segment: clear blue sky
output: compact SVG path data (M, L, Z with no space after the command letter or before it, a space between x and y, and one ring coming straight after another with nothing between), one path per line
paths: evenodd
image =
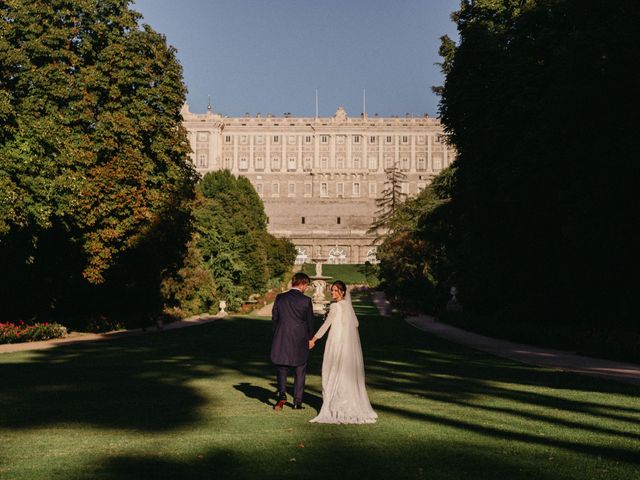
M177 49L188 90L188 102L193 112L206 112L207 94L211 96L214 111L231 116L242 115L246 112L279 115L289 111L295 116L313 116L315 112L315 90L319 91L319 112L321 116L333 115L338 106L343 105L350 116L359 116L362 110L362 91L366 88L366 110L371 115L437 114L438 99L431 91L431 86L442 84L442 76L436 62L441 61L437 53L442 34L457 39L457 32L449 14L459 8L459 0L136 0L132 7L144 15L144 22L166 35L168 43Z

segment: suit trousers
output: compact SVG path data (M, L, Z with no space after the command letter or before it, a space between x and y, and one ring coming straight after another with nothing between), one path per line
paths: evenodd
M299 366L291 366L277 365L277 383L278 393L280 397L286 397L286 391L287 377L291 368L295 369L294 376L294 403L301 403L304 394L306 371L307 365L306 364Z

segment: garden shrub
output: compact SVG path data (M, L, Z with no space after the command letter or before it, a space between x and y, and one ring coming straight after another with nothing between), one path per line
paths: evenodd
M0 323L0 344L8 344L47 340L57 338L63 337L67 335L67 328L57 323L43 323L27 324L22 321L15 323Z

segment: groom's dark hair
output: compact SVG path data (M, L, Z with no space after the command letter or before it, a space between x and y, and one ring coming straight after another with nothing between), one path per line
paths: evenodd
M310 278L306 273L300 272L296 272L298 273L295 273L292 279L292 286L294 287L302 285L307 285L311 283Z

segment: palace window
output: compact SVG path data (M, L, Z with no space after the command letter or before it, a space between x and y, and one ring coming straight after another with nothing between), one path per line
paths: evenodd
M359 144L361 140L361 137L359 135L355 135L354 137L353 135L353 143L355 144Z
M377 170L378 168L378 161L377 157L369 157L369 162L368 160L369 165L368 166L369 170Z
M375 197L377 193L377 184L373 182L370 182L369 185L369 196L371 197Z
M300 265L304 264L309 258L308 254L307 253L307 249L302 247L296 247L297 254L295 262L295 264Z
M408 142L408 136L402 136L402 142L403 144L407 144Z
M353 159L353 168L358 169L362 168L361 167L361 162L360 158L357 157Z
M230 135L226 135L228 136L225 136L225 143L227 144L231 144L232 140L232 137Z
M441 139L440 135L436 135L433 137L434 141L435 144L439 144L441 143Z
M260 197L261 196L263 195L263 184L261 183L257 183L256 186L256 191Z
M310 157L306 157L304 160L304 170L306 171L310 171L312 166L312 160Z
M420 155L417 159L417 170L422 171L426 170L426 162L425 157L421 156Z
M326 182L322 182L320 185L320 196L323 197L327 197L328 195L328 185Z
M437 171L442 169L442 158L441 154L437 154L436 156L434 153L433 160L433 169Z
M301 218L301 224L305 224L306 220L304 216L302 217Z
M326 157L322 157L321 160L321 169L326 170L328 167L328 158Z
M393 158L391 157L385 157L385 169L389 169L393 168L394 164Z
M337 144L344 144L345 138L345 136L343 135L338 135L337 138Z
M206 167L208 162L207 161L207 154L205 153L201 153L199 154L198 155L198 166L201 167Z
M370 144L375 144L376 142L376 137L374 136L370 136L369 141Z
M280 160L280 158L276 156L274 157L272 157L272 170L279 171L281 167Z
M410 162L408 157L404 157L403 159L402 157L402 161L401 166L402 164L402 170L407 171L410 169Z
M247 136L248 135L241 135L240 139L240 143L243 144L247 144L248 139Z
M280 142L280 137L278 135L274 135L272 138L272 143L275 144L279 144Z
M305 136L305 142L306 144L310 144L312 141L312 136Z
M425 142L425 136L421 135L417 137L417 143L420 144L424 144Z
M296 191L295 187L295 183L289 183L288 186L288 195L291 196L295 196Z
M255 143L258 145L262 145L264 142L264 137L262 135L259 135L255 136Z
M280 187L279 183L274 182L273 184L272 182L272 195L275 196L279 196L280 191Z
M374 264L380 263L379 262L377 258L377 247L371 247L367 252L367 254L364 261Z
M255 158L255 169L259 171L265 170L264 169L264 158L260 156Z
M296 170L297 167L296 163L296 158L294 157L288 157L287 168L289 171L293 171Z
M343 264L347 263L347 255L344 249L340 247L336 247L331 249L329 253L328 264Z
M294 145L296 144L297 138L294 136L288 136L288 144L290 145Z
M359 197L360 195L360 183L356 182L354 182L352 188L352 193L354 197Z
M338 157L336 160L336 167L339 171L340 170L344 169L344 160L342 157Z
M386 136L385 139L385 143L387 144L391 144L392 142L392 136Z
M342 196L344 193L344 185L342 182L338 182L337 184L336 182L336 193L338 196Z
M225 157L224 162L224 168L228 170L232 170L233 168L233 161L231 157Z
M243 170L244 171L248 170L248 161L246 157L241 157L239 160L239 170Z
M337 217L337 223L338 225L341 224L341 217Z
M310 183L305 183L304 186L304 195L307 196L311 196L312 192L312 184Z
M326 144L327 144L329 140L329 136L327 135L321 135L320 139L321 143Z

